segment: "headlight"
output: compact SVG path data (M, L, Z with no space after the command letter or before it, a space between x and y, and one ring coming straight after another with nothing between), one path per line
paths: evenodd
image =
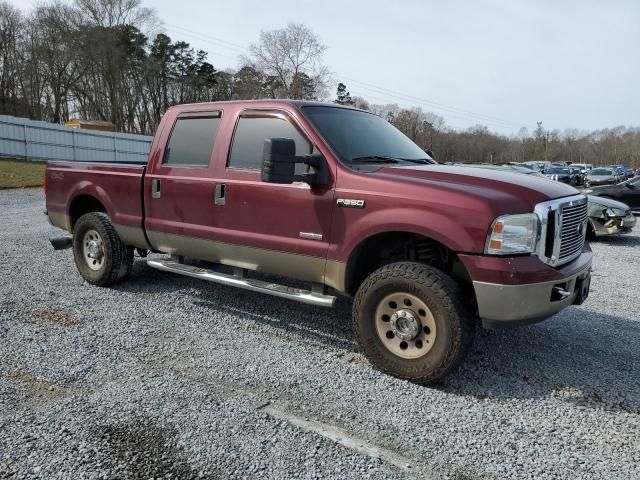
M608 207L610 208L606 208L605 213L610 217L615 217L617 216L622 217L626 216L626 212L623 210L618 209Z
M485 249L485 253L493 255L502 255L531 253L535 251L538 238L539 226L539 220L537 214L531 213L529 214L505 215L497 218L493 223L489 232Z

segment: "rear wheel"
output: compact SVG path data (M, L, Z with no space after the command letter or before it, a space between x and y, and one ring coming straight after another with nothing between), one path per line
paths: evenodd
M432 383L440 380L459 364L471 347L475 331L475 320L469 309L461 300L460 290L455 281L441 271L423 264L412 262L399 262L382 267L371 274L362 284L355 297L353 309L353 320L355 333L363 349L373 366L386 373L419 383Z
M123 244L106 214L98 211L81 216L74 227L73 236L73 250L75 263L80 274L89 283L100 286L106 286L117 282L127 277L131 273L133 262L133 249Z

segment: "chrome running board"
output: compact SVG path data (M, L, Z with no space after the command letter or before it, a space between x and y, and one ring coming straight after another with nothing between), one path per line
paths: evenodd
M148 259L146 265L159 270L174 273L211 282L232 286L279 297L298 301L304 303L326 307L332 307L336 301L336 297L313 291L289 287L283 285L271 283L255 279L249 279L239 276L224 274L211 270L184 264L171 260L158 260Z

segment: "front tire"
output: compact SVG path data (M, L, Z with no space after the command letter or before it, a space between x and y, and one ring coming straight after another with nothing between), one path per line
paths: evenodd
M75 263L80 274L88 283L99 286L107 286L121 281L131 273L133 262L133 249L124 245L106 214L101 212L92 212L81 216L73 229L73 251Z
M471 347L475 333L475 319L467 305L463 304L459 286L453 279L435 268L417 262L400 262L387 265L375 271L362 283L355 297L353 308L353 322L355 334L365 354L375 368L397 377L422 384L434 383L442 379L462 361Z

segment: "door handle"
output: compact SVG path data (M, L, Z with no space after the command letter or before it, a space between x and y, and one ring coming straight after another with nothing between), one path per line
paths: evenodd
M152 182L152 198L159 198L161 197L160 184L160 180L158 179L153 179Z
M225 205L226 199L226 185L224 184L216 184L215 187L215 205Z

